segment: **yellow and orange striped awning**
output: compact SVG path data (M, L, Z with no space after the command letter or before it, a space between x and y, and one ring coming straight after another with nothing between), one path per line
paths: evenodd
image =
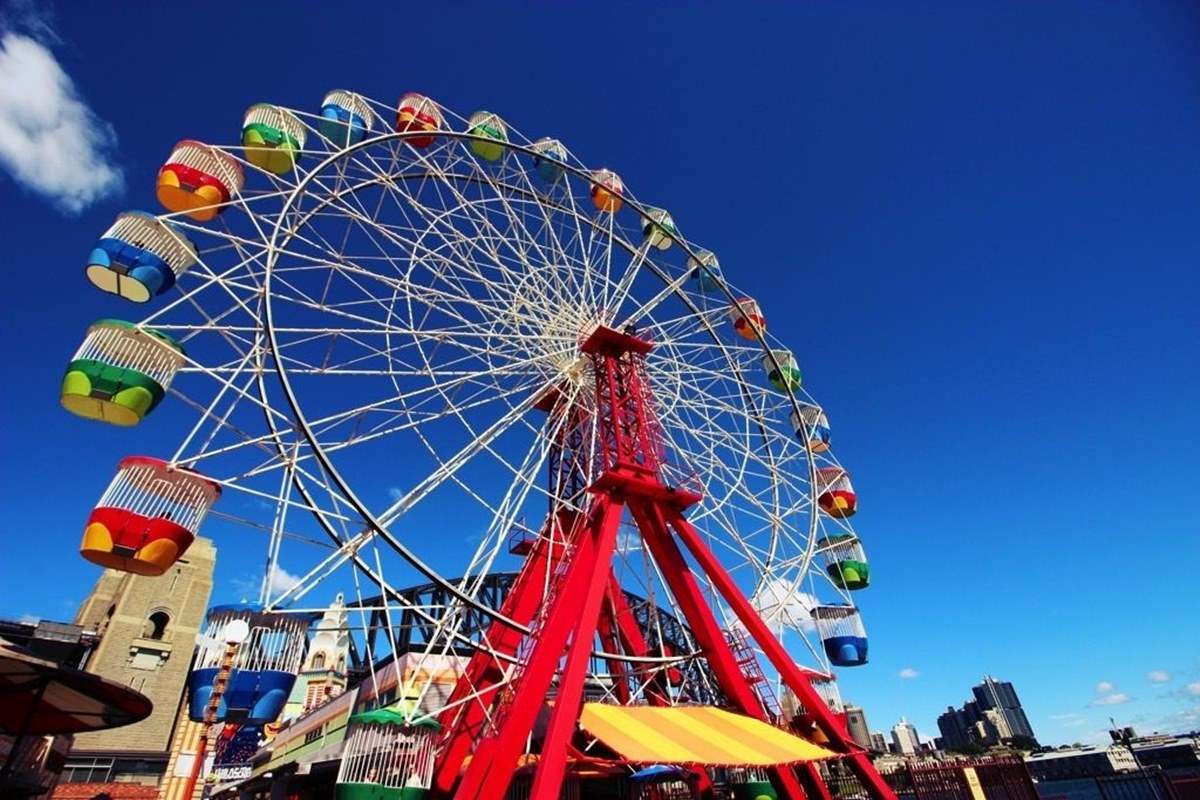
M580 725L631 763L658 764L749 765L763 766L831 758L835 753L756 719L707 706L654 707L648 706L619 706L587 702L582 709Z

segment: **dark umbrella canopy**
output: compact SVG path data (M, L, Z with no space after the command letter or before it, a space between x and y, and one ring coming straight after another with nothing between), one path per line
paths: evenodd
M63 667L39 658L4 640L0 640L0 731L16 736L74 733L112 728L135 723L148 717L153 709L152 702L143 695L127 687L79 670Z

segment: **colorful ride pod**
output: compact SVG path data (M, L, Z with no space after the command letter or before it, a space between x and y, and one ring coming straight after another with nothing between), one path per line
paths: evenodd
M323 136L338 147L346 147L361 141L365 134L374 127L376 116L367 101L359 94L345 90L337 89L326 94L322 102L318 129Z
M157 331L120 320L104 319L92 324L88 329L82 344L68 364L61 387L60 400L64 408L78 416L121 426L134 426L158 405L175 375L184 363L184 351L173 339Z
M831 442L831 430L827 416L819 406L805 403L800 403L798 411L793 411L790 418L796 437L802 441L806 441L810 450L814 453L820 453L828 450Z
M298 162L306 140L306 130L303 124L292 112L273 104L257 103L246 110L243 123L242 140L246 159L257 167L277 175L283 175L293 170Z
M838 587L849 590L857 590L865 588L869 585L869 568L864 549L858 537L850 532L820 538L815 545L824 563L827 574Z
M122 212L96 243L89 255L85 272L87 279L97 288L141 304L169 290L180 276L197 262L196 246L175 226L148 213L137 211Z
M220 494L219 485L192 470L151 457L129 456L119 462L116 474L88 518L81 546L81 553L85 559L102 566L142 575L154 576L163 574L190 546L205 516Z
M829 466L816 469L816 489L818 505L829 516L837 518L847 518L853 516L857 509L857 499L847 471L840 466Z
M712 293L720 291L722 283L719 261L713 253L707 250L700 249L696 251L696 258L689 258L688 265L700 291L706 293Z
M188 719L197 722L203 721L212 693L214 681L230 648L223 634L227 625L236 620L244 622L249 629L249 636L237 646L225 690L218 703L216 721L243 724L267 724L277 720L291 692L307 646L307 632L312 620L310 615L266 611L260 605L244 603L214 607L208 611L205 629L199 640L195 664L188 678Z
M606 169L599 169L591 173L591 182L590 195L594 205L600 212L613 213L619 211L623 203L624 186L620 178L613 171Z
M533 157L533 164L540 178L548 184L553 184L560 180L565 171L564 164L568 157L565 146L556 139L545 137L533 143L530 148L536 153Z
M735 300L730 309L730 316L737 334L746 340L754 340L766 331L766 320L758 304L754 299L747 297L742 297Z
M868 643L863 622L856 606L845 604L817 605L812 611L817 631L821 638L826 655L834 666L845 667L859 666L868 662Z
M420 148L429 147L436 139L435 132L443 126L443 117L437 104L426 96L416 93L407 93L399 100L396 125L397 132L418 132L423 135L406 137L405 141L415 147Z
M212 146L193 140L183 140L176 144L157 177L156 196L160 203L170 211L183 213L195 220L204 222L213 220L231 199L239 195L244 185L244 174L240 164L231 156Z
M488 161L496 161L501 158L508 142L507 127L498 115L488 111L476 111L469 119L467 133L482 138L469 140L469 148L476 155Z
M336 794L337 800L420 800L428 795L433 776L434 759L440 726L434 719L406 713L404 706L414 704L399 701L392 706L361 712L350 717L346 743L341 755Z
M652 246L663 251L670 248L678 232L672 217L665 209L651 207L646 207L642 219L642 231L644 239Z
M790 350L782 349L774 349L764 356L762 362L765 371L772 386L781 391L794 391L800 388L802 382L801 373L796 359Z

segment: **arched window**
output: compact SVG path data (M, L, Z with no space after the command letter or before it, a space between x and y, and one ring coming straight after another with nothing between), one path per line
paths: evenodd
M318 670L325 668L325 656L324 652L319 652L314 655L312 662L312 670Z
M337 671L340 675L346 672L345 664L346 662L344 654L338 657L337 666Z
M145 638L156 640L161 640L165 633L170 620L169 616L165 611L159 610L150 614L147 623L147 627Z

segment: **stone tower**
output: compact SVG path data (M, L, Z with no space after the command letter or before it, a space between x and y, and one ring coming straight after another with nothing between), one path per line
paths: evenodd
M85 666L86 670L135 689L153 700L154 712L142 722L109 731L77 734L69 760L75 764L93 760L107 766L106 779L156 783L165 769L198 634L203 622L212 588L216 549L209 539L197 538L184 556L162 576L151 577L105 569L77 615L76 623L98 631L101 639Z
M307 654L288 701L281 716L281 721L297 717L306 711L320 705L345 691L347 684L347 664L349 641L346 610L343 596L340 592L314 627Z

